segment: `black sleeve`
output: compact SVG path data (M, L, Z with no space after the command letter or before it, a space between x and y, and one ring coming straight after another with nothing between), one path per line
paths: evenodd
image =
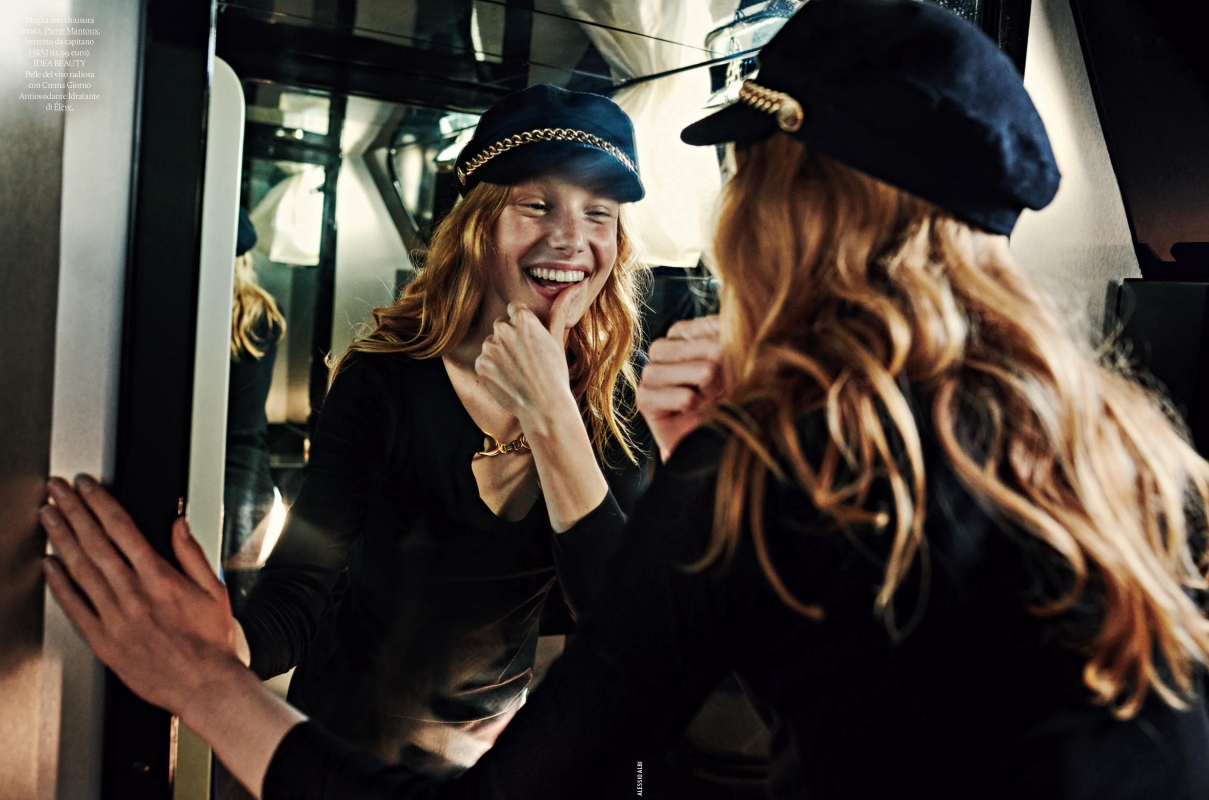
M317 629L319 617L331 600L334 586L347 565L353 543L360 533L370 501L380 494L395 433L398 414L381 368L381 360L370 356L351 359L336 378L326 398L311 446L302 486L275 549L259 575L239 619L249 642L252 670L263 678L283 673L301 661Z
M303 723L285 737L269 765L264 784L264 799L343 800L404 800L408 798L477 798L484 800L617 796L611 777L617 770L644 758L653 759L688 721L729 668L735 624L730 619L726 573L720 566L692 573L681 566L699 559L709 534L715 473L699 465L716 463L720 436L701 430L686 439L637 506L617 556L608 569L601 595L610 601L598 604L582 621L581 630L493 747L474 767L448 784L384 763L337 740L315 723Z
M588 609L592 598L601 583L605 567L616 551L628 518L628 513L645 488L649 459L653 446L653 438L643 418L634 412L633 391L625 393L619 405L623 414L632 415L630 427L636 461L632 461L615 441L608 450L602 469L610 489L599 506L562 533L550 532L559 587L573 615L577 617ZM638 353L636 360L640 366L645 364L645 357Z

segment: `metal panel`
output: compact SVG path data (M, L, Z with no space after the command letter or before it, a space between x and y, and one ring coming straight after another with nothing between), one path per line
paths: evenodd
M31 800L36 796L38 779L37 749L40 699L43 598L40 562L45 543L37 521L37 509L44 499L50 439L55 317L59 263L59 221L64 113L46 109L42 99L21 99L42 77L20 37L38 25L27 22L27 15L61 16L71 12L67 1L37 3L7 0L0 4L0 28L6 35L0 51L0 277L0 420L0 552L0 694L0 790L6 799Z
M139 0L74 0L71 16L96 20L103 37L92 56L104 64L90 81L102 100L77 105L66 119L63 159L60 276L54 364L55 381L50 463L51 473L68 476L83 472L111 479L116 440L117 389L131 194L131 178L141 50L142 9ZM104 669L52 600L45 607L44 665L39 743L40 799L85 800L99 796Z

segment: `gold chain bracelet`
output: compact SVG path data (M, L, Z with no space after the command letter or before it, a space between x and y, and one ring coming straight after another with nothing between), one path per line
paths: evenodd
M531 450L530 446L523 432L517 439L507 443L503 443L491 434L484 432L484 435L495 443L495 448L478 452L476 455L487 457L491 457L523 450Z

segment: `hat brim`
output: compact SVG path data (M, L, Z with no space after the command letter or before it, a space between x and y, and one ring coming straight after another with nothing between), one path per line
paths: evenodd
M501 184L513 184L544 175L559 174L607 195L618 202L635 202L645 197L645 190L639 177L613 155L599 148L579 142L553 141L527 144L496 157L475 172L465 188L469 189L478 182Z
M762 139L778 129L775 119L773 115L761 112L741 102L735 102L684 128L681 134L681 140L687 144L700 146Z

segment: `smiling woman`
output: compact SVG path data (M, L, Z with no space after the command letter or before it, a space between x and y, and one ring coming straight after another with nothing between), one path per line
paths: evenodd
M618 251L617 218L619 204L604 193L586 188L564 178L551 176L514 186L496 225L495 248L489 272L490 283L498 299L534 303L535 313L548 312L544 300L552 303L564 289L588 279L589 287L578 304L581 308L596 295L610 275Z
M538 86L506 98L484 116L464 155L465 197L435 231L420 274L393 306L374 310L374 327L336 362L300 491L277 547L260 575L239 618L251 668L264 678L296 668L288 698L344 738L421 772L450 775L476 762L523 703L530 686L543 607L566 604L573 614L586 609L643 481L649 435L632 429L639 259L625 226L626 205L643 191L631 158L634 137L625 114L605 98ZM559 119L559 138L498 146L525 134L533 116Z

